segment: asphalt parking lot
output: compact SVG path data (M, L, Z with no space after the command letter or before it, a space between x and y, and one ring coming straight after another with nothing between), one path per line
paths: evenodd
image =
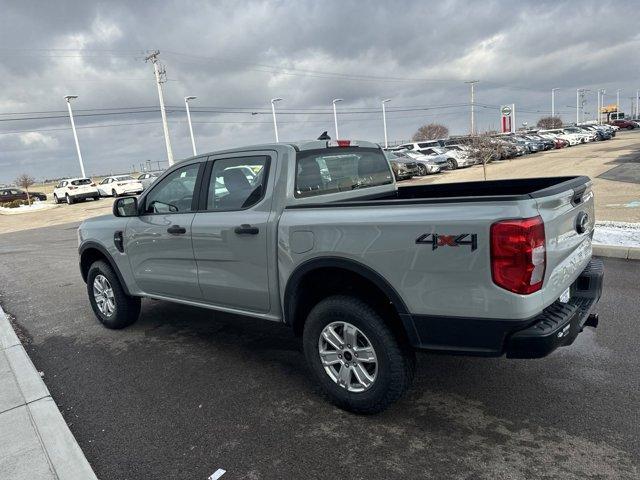
M362 417L343 412L322 400L305 367L300 342L280 325L151 300L143 301L142 318L133 326L120 332L101 327L92 314L77 266L77 222L0 235L0 302L14 320L30 354L99 479L205 479L220 467L228 471L224 479L319 478L379 479L402 478L499 479L561 478L637 479L640 474L640 365L638 358L640 305L637 301L640 272L639 263L605 258L606 286L599 308L601 321L597 332L587 328L573 345L541 360L486 359L419 354L417 379L409 395L380 416Z

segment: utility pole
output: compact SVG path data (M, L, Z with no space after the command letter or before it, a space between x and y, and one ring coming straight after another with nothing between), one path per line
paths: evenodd
M579 124L580 101L580 93L582 89L578 88L577 90L576 88L576 125Z
M339 138L339 133L338 129L337 116L336 104L337 102L341 102L344 100L342 99L337 98L332 100L334 118L335 132L337 141Z
M636 93L636 113L635 118L636 120L640 119L640 90L637 90Z
M551 114L552 118L555 118L555 92L560 89L558 88L552 88L551 93Z
M385 104L391 100L392 99L384 99L381 101L383 118L384 138L384 142L385 148L388 148L388 141L387 128L386 115L386 111Z
M279 138L277 124L275 108L275 103L284 100L281 98L275 98L271 99L271 105L273 121L274 126L275 138L276 143L279 143Z
M479 82L479 80L473 80L469 81L465 81L466 84L470 84L470 134L473 135L475 134L475 114L474 110L475 100L474 88L475 84Z
M162 83L166 82L166 70L164 66L159 65L158 60L159 51L155 50L145 58L146 62L150 61L153 63L157 86L161 112L167 155L169 166L174 164L173 154L171 146L166 112L165 107L162 87Z
M75 142L78 158L80 165L82 176L83 178L86 177L83 161L80 148L76 129L72 111L70 100L79 98L77 95L68 95L64 97L67 103L69 114L71 124Z
M195 156L197 155L194 137L189 106L189 100L192 100L198 98L194 96L186 96L188 97L184 97L185 104L190 134L191 141L192 145L193 155Z

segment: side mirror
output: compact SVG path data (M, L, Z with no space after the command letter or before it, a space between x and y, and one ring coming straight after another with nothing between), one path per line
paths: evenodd
M136 197L123 197L115 200L113 204L113 212L114 216L119 217L133 217L138 216L138 202Z

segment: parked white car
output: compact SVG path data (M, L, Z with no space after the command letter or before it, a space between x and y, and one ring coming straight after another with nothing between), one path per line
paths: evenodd
M129 175L121 175L119 176L113 176L107 177L98 185L98 189L101 196L111 196L116 197L121 195L140 194L144 189L143 184Z
M143 188L143 189L147 189L159 176L159 173L148 172L142 174L138 176L137 180L142 184Z
M539 130L537 134L545 138L559 138L568 141L570 146L574 146L583 143L587 141L582 136L575 134L566 132L562 129L553 129L549 130Z
M92 198L97 201L100 197L96 184L89 178L71 178L62 180L55 186L53 194L54 202L58 204L64 201L69 204L72 204L80 200L85 200L88 198Z
M448 147L429 147L421 150L421 153L430 156L442 156L446 157L447 166L451 171L458 168L471 166L475 164L475 160L460 150L447 148Z
M418 152L406 150L393 150L394 155L404 156L414 160L418 168L418 176L421 176L438 173L447 167L446 157L428 156Z

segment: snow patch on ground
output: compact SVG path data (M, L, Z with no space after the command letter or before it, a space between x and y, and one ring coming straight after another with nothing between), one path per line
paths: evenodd
M632 247L640 247L640 223L634 223L607 221L596 222L593 244Z
M55 208L57 205L52 203L48 203L43 201L34 201L31 206L23 205L13 208L0 207L0 214L9 215L27 213Z

